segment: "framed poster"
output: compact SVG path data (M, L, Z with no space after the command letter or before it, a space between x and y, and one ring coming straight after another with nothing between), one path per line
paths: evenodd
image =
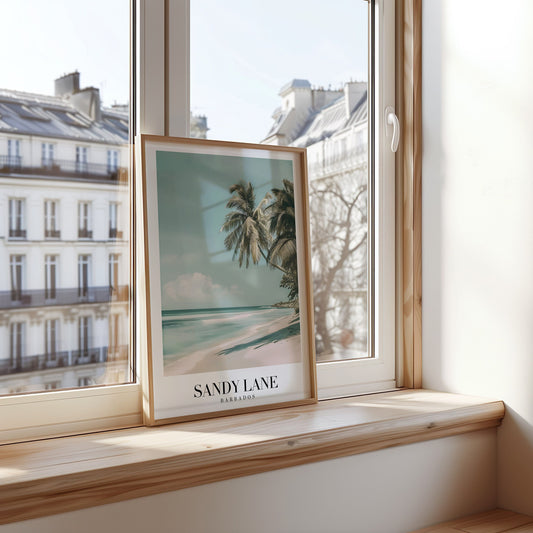
M316 391L305 149L145 135L140 135L141 160L146 281L147 375L143 380L145 422L150 425L316 402Z

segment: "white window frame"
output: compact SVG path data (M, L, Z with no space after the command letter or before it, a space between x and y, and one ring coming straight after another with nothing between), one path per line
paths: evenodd
M58 258L59 258L58 254L45 254L45 266L44 270L45 276L45 282L44 286L45 294L45 300L54 300L57 298L58 282L58 269L59 263Z
M55 146L53 143L49 143L41 142L41 166L44 168L50 168L54 164L55 158Z
M92 206L91 202L82 201L78 203L78 238L91 240L93 236L89 237L80 237L80 232L86 232L88 235L92 230Z
M54 237L47 237L46 234L47 231L59 231L59 221L58 217L59 205L59 200L47 199L44 202L44 222L45 238L49 239Z
M118 285L120 274L119 275L120 259L120 254L116 253L110 253L108 256L108 284L111 291L117 291L119 287L119 283Z
M188 136L189 130L189 0L166 0L136 0L134 13L136 22L135 35L136 79L135 122L134 134L140 133L179 136ZM136 383L0 397L0 442L46 437L59 434L91 431L142 424L142 404L141 389L137 379ZM395 385L394 370L391 375L388 361L394 363L394 190L388 186L394 182L393 175L386 170L394 167L392 155L388 157L383 150L379 150L375 168L377 208L376 229L388 237L377 240L376 253L381 266L376 272L376 280L380 288L376 294L377 310L375 349L379 355L375 360L362 360L320 364L318 370L320 397L381 390ZM375 29L380 52L376 54L376 63L381 68L393 66L394 52L394 0L376 0L377 20L384 22ZM384 123L383 111L386 105L394 105L394 78L388 74L377 79L381 89L376 91L376 135L382 147L389 138ZM133 327L137 332L134 353L139 354L138 347L145 345L142 301L136 301L137 311L133 319ZM141 254L135 254L135 269L139 277L135 280L138 295L142 293L144 260ZM87 166L87 148L77 158L78 166ZM357 383L359 372L367 372L371 382ZM337 381L349 373L348 384ZM386 83L389 91L382 90ZM165 24L165 11L169 17ZM137 224L136 231L143 229ZM173 87L170 92L164 87Z
M44 344L46 360L49 361L56 361L60 343L59 340L60 322L58 318L52 318L44 320L44 326L45 344Z
M392 131L386 124L385 109L390 106L395 110L395 0L375 0L373 17L369 17L369 36L371 36L370 20L374 18L374 78L373 95L369 99L369 108L374 114L374 129L370 125L371 115L369 111L369 156L369 169L374 175L373 203L369 193L369 258L374 247L373 261L369 266L369 287L374 287L373 305L369 305L369 340L372 357L352 360L317 363L317 375L319 399L390 390L397 387L395 332L395 155L390 148ZM372 146L374 150L374 157L371 161ZM371 232L372 220L375 228Z
M88 146L83 146L77 145L75 153L75 168L77 173L84 174L88 173Z
M114 149L108 149L107 152L107 172L116 172L118 169L118 154L119 154L118 150Z
M13 254L10 254L10 284L12 296L11 295L12 301L20 301L26 288L26 255L17 253ZM13 299L13 293L18 294L19 298Z
M92 254L83 253L78 255L78 298L89 299L90 290L92 286L91 280L92 280ZM86 280L86 284L82 283Z
M137 382L99 387L49 391L0 397L0 443L10 442L49 437L59 435L95 431L120 427L136 426L142 424L142 404L141 387L137 378ZM159 112L162 116L163 108L153 116L152 112L160 103L157 98L164 93L164 75L154 79L150 77L159 66L164 64L164 0L136 0L135 13L136 27L132 29L135 35L136 50L134 54L138 59L135 67L136 72L132 79L136 79L136 116L137 132L142 128L147 128L145 132L150 132L149 124ZM88 147L77 145L76 150L76 169L81 172L86 171L88 166ZM155 87L161 87L156 97L153 97ZM132 352L136 354L136 349L132 346ZM140 106L141 101L149 104Z
M8 214L9 220L8 229L9 227L9 232L18 230L21 231L27 231L26 224L26 203L25 198L9 198L9 210ZM10 237L8 238L13 239L22 238L24 237Z
M10 336L10 345L9 349L10 357L10 362L13 368L15 367L17 362L17 358L15 353L17 346L20 351L20 356L22 359L25 355L26 349L26 321L14 321L10 323L9 338ZM17 332L13 331L18 329L21 330ZM14 342L15 338L17 339L17 342Z
M371 348L374 357L352 360L317 363L318 394L320 399L396 389L395 302L395 155L390 148L392 130L386 127L385 109L389 106L395 108L395 0L374 0L374 97L369 102L375 117L374 129L369 127L369 146L374 146L374 232L374 265L373 272L374 298L374 322L369 329L373 328L373 344ZM168 117L165 123L164 113L157 114L151 106L152 120L144 133L165 134L176 136L188 136L190 115L189 80L190 63L189 50L189 30L190 9L189 0L168 0L169 25L168 54L168 85L172 90L162 94L157 94L158 87L153 87L154 95L144 106L152 105L157 95L160 102L168 101ZM164 76L164 65L152 65L152 69L161 68ZM369 151L369 169L371 164Z

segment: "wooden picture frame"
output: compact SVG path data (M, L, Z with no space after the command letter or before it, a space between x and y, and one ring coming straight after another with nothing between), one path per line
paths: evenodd
M143 212L143 231L146 283L146 349L140 349L146 365L143 378L144 418L146 424L153 425L317 402L307 189L305 149L141 134L137 144L140 148L140 175Z

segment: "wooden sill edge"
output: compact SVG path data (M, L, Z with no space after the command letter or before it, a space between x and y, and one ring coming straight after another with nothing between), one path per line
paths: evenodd
M268 471L474 431L499 426L504 414L503 402L428 391L405 390L388 393L321 402L317 405L297 407L154 428L138 428L1 446L0 451L0 524L40 517ZM217 435L231 438L232 442L217 442Z

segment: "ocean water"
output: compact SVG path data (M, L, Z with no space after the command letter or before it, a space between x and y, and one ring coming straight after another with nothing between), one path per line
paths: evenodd
M213 352L221 356L228 355L234 352L259 346L284 339L300 333L299 316L295 315L293 309L264 306L255 307L220 308L212 309L176 310L162 312L163 346L164 363L168 364L191 353L199 351ZM276 321L290 316L294 318L287 327L286 320L276 328ZM232 338L235 342L231 343Z

